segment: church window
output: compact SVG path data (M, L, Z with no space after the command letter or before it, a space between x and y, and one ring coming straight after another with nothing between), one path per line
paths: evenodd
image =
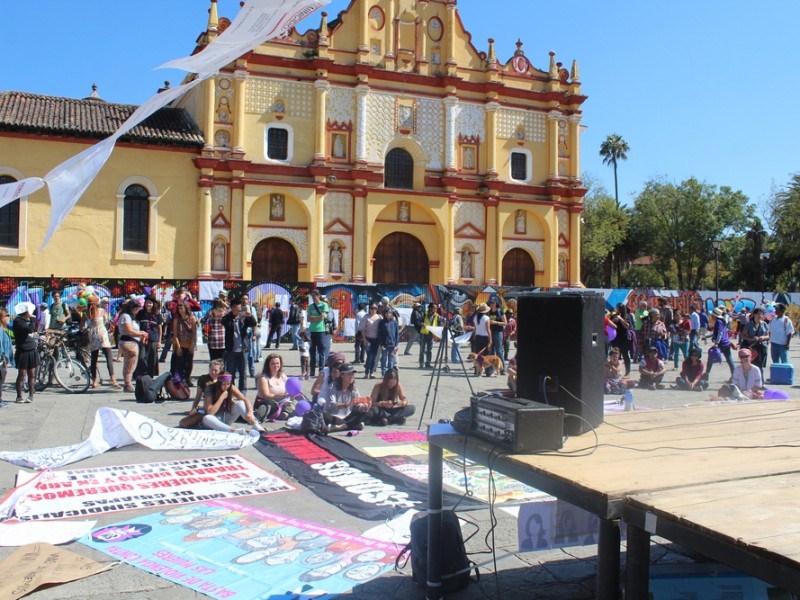
M123 213L123 251L136 252L148 252L149 243L150 203L148 190L141 185L135 184L127 187L125 191Z
M414 164L412 156L405 150L401 148L394 148L386 155L385 162L385 187L390 188L409 189L413 189Z
M19 224L20 200L18 199L0 208L0 247L13 248L18 248L19 244ZM0 176L0 184L6 184L16 182L16 178L6 175Z

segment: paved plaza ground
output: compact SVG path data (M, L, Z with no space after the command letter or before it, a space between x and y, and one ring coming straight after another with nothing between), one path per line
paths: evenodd
M466 517L478 523L481 532L468 543L469 552L485 552L471 557L482 565L480 582L453 596L470 600L482 598L566 600L594 598L596 546L581 546L563 549L518 553L516 518L504 510L493 511L499 523L494 533L495 571L489 537L491 514L488 505L485 510L471 511ZM0 437L3 450L38 449L77 443L88 437L98 408L106 406L134 410L168 425L176 425L190 402L169 401L137 405L131 395L104 386L81 395L70 395L51 388L37 395L33 404L15 405L13 383L17 371L11 370L2 395L9 404L0 409ZM438 384L431 385L431 371L417 369L417 356L400 356L400 378L412 403L418 407L418 414L397 430L417 430L422 406L427 396L428 406L422 418L422 429L468 405L472 387L476 393L505 387L505 378L469 378L458 365L449 365L450 372L438 371ZM107 572L86 579L40 591L27 597L37 600L122 598L180 600L205 596L122 563ZM351 516L330 505L301 486L297 492L246 497L239 502L358 534L377 525ZM87 468L209 456L209 451L154 451L138 446L129 446L78 462L70 468ZM391 572L342 596L357 599L424 598L426 594L411 582L410 565L404 574ZM642 409L658 409L707 403L709 394L659 390L635 390L635 405ZM654 538L650 558L657 563L678 563L704 560L658 538ZM240 451L242 456L287 480L292 479L251 446ZM12 488L18 467L0 460L0 486L4 495ZM369 426L359 435L348 439L358 447L380 444L374 434L386 430ZM280 351L289 376L299 374L299 356L283 346ZM106 564L110 557L74 542L64 547ZM136 512L100 514L97 525L129 520ZM712 370L711 387L715 389L729 378L728 369L723 365ZM207 353L202 346L195 361L195 376L207 370ZM355 383L363 395L369 394L375 381L363 379L363 372ZM349 361L353 357L353 344L335 343L332 350L344 352ZM796 344L789 355L793 363L798 364L800 357ZM783 386L794 397L800 397L800 388ZM11 553L13 548L0 548L0 559ZM303 383L303 392L310 393L311 381ZM115 363L119 375L122 363ZM670 371L668 380L678 373Z

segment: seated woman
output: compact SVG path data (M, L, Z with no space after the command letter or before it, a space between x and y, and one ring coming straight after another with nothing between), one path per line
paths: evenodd
M508 387L511 391L516 392L517 390L517 362L516 358L513 358L508 361L506 370L507 374L507 383Z
M186 415L191 415L195 414L200 410L204 410L203 400L205 392L209 385L213 385L224 368L224 361L221 359L212 359L209 364L208 373L199 377L197 381L196 392L192 406Z
M708 382L704 379L705 372L705 368L701 360L701 352L698 348L694 347L689 351L689 357L683 361L680 375L676 379L676 384L671 387L674 389L701 391L705 390L708 386Z
M732 384L736 386L743 396L752 399L758 399L763 398L762 388L763 384L761 370L751 362L752 354L749 349L740 349L738 353L740 364L734 368L732 380ZM720 396L725 395L720 392Z
M339 372L338 368L346 362L344 354L337 352L331 352L328 356L325 367L321 369L312 387L312 402L324 406L334 381L339 378Z
M646 355L641 361L639 366L640 378L638 385L641 388L647 388L652 390L665 388L662 382L666 369L663 362L659 357L657 347L651 346L648 350Z
M389 424L404 425L407 417L413 416L416 407L409 404L402 386L399 381L398 369L390 368L386 372L381 382L374 386L371 396L372 407L369 412L367 419L369 423L385 426Z
M221 373L214 384L207 386L204 396L204 405L205 415L202 420L203 426L209 429L228 432L246 433L245 429L236 429L232 426L240 416L255 429L260 432L266 431L255 418L250 401L232 383L232 375L227 373Z
M621 359L621 353L619 348L612 346L609 351L608 360L605 364L605 394L623 394L636 384L632 381L623 378L625 366Z
M339 367L339 378L334 381L325 405L324 418L329 432L363 429L363 422L370 407L369 402L363 402L354 384L355 376L355 370L352 365L345 363Z
M255 410L258 420L262 421L266 419L274 420L278 419L287 420L293 410L293 406L289 406L290 396L286 390L286 382L288 378L284 372L282 358L279 354L272 354L267 356L264 361L262 372L258 377L256 386L257 390L256 406Z

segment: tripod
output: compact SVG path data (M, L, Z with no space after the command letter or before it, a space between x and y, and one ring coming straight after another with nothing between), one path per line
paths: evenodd
M429 418L433 418L441 373L444 370L449 373L448 356L447 350L449 343L449 338L450 334L447 321L444 321L440 341L425 398L420 414L420 418L418 428L421 428L426 408L433 388L433 396L431 399L431 409ZM464 362L459 352L459 362L466 378L468 383L471 395L475 394Z

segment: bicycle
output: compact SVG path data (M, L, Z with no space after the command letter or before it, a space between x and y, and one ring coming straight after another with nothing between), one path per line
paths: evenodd
M35 376L35 391L41 391L52 385L54 380L66 391L72 393L82 393L89 389L90 381L89 369L80 361L69 356L66 340L70 332L63 330L46 330L44 337L40 337L37 348L39 356L39 365L36 369Z

